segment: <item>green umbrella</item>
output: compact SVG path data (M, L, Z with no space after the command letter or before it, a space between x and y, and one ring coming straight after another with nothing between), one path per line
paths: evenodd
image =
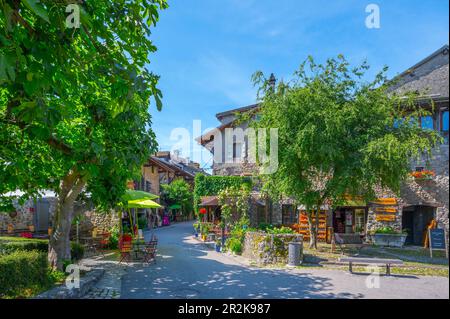
M163 206L149 199L144 199L146 200L138 200L128 201L127 209L128 208L143 208L141 209L148 208L162 208Z
M121 197L122 201L126 202L138 200L151 200L159 198L159 196L147 192L136 190L126 190L125 194Z

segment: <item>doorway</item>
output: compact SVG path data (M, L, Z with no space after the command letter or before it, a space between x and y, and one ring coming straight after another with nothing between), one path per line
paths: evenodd
M427 227L433 219L435 214L435 208L430 206L417 206L404 207L402 215L402 228L408 232L405 244L412 245L421 246L425 243L423 243L427 229Z
M36 231L40 232L47 231L50 225L50 215L49 217L50 205L48 199L44 198L37 200L36 204L35 219L35 226Z

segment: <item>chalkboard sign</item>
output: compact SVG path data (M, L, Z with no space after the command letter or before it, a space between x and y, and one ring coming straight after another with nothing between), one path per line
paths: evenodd
M442 250L446 249L445 238L445 233L443 229L434 229L430 230L430 247L433 249L442 249Z
M432 250L445 250L447 254L447 245L445 233L444 229L430 229L429 232L429 240L430 254L432 258Z

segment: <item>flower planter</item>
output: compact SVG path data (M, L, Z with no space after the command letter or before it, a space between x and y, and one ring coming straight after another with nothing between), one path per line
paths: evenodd
M194 234L197 239L199 234L197 232L196 231Z
M221 245L217 245L216 243L215 247L215 251L218 252L222 251L221 250Z
M373 243L377 246L398 247L403 247L407 236L407 234L373 234L372 237Z

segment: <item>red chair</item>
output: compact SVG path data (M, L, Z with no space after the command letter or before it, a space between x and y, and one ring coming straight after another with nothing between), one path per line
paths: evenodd
M125 260L127 262L131 261L132 244L132 242L130 241L122 241L122 243L120 245L120 250L121 258L119 262L120 263Z

